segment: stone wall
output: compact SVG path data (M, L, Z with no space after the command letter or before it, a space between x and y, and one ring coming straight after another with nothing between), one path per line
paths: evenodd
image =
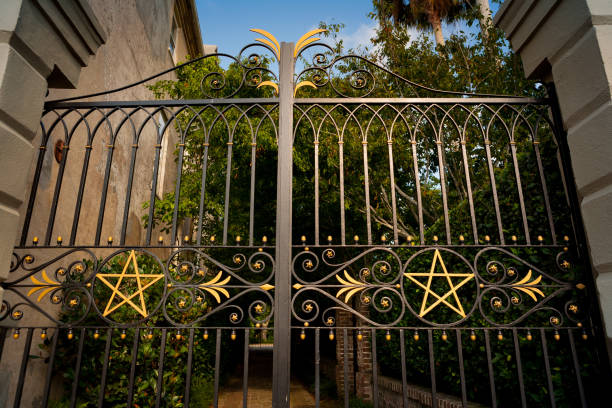
M504 30L514 49L521 57L527 78L553 83L557 93L564 127L566 131L574 177L570 185L577 192L592 266L608 344L608 350L612 350L612 162L612 91L612 0L506 0L495 16L495 23ZM593 309L595 324L599 320L598 311Z

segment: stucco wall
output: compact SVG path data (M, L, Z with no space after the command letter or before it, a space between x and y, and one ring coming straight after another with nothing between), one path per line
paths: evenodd
M612 159L612 41L612 0L506 0L495 17L496 24L504 30L514 50L522 57L526 77L554 83L567 136L574 176L573 186L576 190L582 215L588 248L604 325L602 343L607 340L608 350L612 350ZM596 309L592 311L595 326L600 316Z
M105 42L82 70L76 89L50 89L46 99L53 100L109 90L143 79L173 66L174 62L168 47L174 0L90 0L89 4L106 35ZM141 204L150 199L154 157L158 128L152 120L140 134L129 214L126 245L141 245L144 239L142 216L146 213ZM114 148L101 242L112 236L118 242L124 208L134 133L128 124L118 133ZM91 144L91 155L76 244L91 244L95 232L111 134L106 126L102 126ZM67 242L71 228L87 143L87 131L85 125L79 125L70 140L68 154L51 242L59 235ZM67 140L63 125L58 125L44 151L45 158L28 238L29 243L35 235L42 241L47 228L51 205L60 167L53 154L53 147L58 140ZM23 331L21 337L15 341L9 334L4 347L0 369L0 407L10 403L14 393L26 337ZM21 406L40 406L47 365L45 359L47 352L39 347L42 342L37 329L29 353L43 358L29 360L25 386ZM30 161L16 155L18 168L24 174L20 188L28 184L21 203L15 211L15 225L22 225L36 159L40 151L41 130L33 118ZM166 161L159 166L165 166L162 192L173 191L176 173L173 151L178 137L172 127L166 134L167 152ZM96 97L90 100L153 100L153 95L143 84L117 93ZM25 314L19 325L46 325L48 321L26 307ZM12 94L22 93L29 84L35 85L34 81L17 71L11 84L18 87ZM181 39L174 55L180 59L185 59L186 53L185 39ZM109 117L113 130L124 117L125 113L118 112ZM59 254L63 250L52 250L39 255L38 263ZM69 130L79 117L71 113L64 119ZM134 122L138 127L147 116L143 113L133 115ZM88 117L91 125L103 116L95 111ZM15 294L7 293L5 298L12 304L18 301ZM42 120L46 127L55 119L55 115L49 115ZM51 399L59 398L60 387L55 384ZM171 73L159 79L171 79L176 77ZM11 88L2 85L2 92L10 92ZM16 245L20 238L18 234L12 238ZM52 307L46 310L52 314L57 312ZM40 112L33 112L32 116L39 116ZM7 168L3 177L10 174ZM49 339L54 332L48 331ZM71 260L65 258L63 265Z

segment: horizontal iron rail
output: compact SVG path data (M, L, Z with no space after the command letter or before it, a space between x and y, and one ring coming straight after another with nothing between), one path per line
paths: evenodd
M520 97L473 97L419 98L366 98L297 98L294 100L296 105L303 104L550 104L550 100L546 98Z
M543 248L560 248L571 247L571 244L559 245L561 244L539 244L535 245L517 244L492 245L488 244L435 244L430 245L424 244L418 244L412 245L408 243L395 245L383 244L374 244L356 245L350 244L344 245L338 244L322 245L324 244L314 245L292 245L292 248L297 249L315 248L319 249L336 248L360 248L364 249L373 248L412 248L416 249L431 248L528 248L532 249ZM237 249L256 250L260 248L272 250L275 246L265 245L241 246L231 245L196 245L182 246L160 245L138 246L90 245L78 245L74 246L66 245L30 245L26 246L17 246L13 249L23 250L36 249L138 249Z
M44 107L46 111L54 109L64 109L87 108L97 107L100 108L125 107L147 107L170 106L180 106L189 105L193 106L208 105L245 105L260 104L265 105L274 104L278 104L279 98L216 98L214 99L196 99L174 100L153 100L131 101L102 101L80 102L47 102Z
M457 97L435 98L338 98L296 98L293 104L422 104L536 104L545 105L551 102L549 98L518 97ZM61 109L88 108L97 107L101 108L122 107L146 107L169 106L180 106L189 105L193 106L210 105L229 105L234 104L238 105L259 104L279 104L279 98L217 98L213 99L158 100L126 101L102 101L80 102L47 102L44 110Z

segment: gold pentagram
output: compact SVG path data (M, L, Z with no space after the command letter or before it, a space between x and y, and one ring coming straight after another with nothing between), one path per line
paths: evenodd
M164 277L163 274L141 274L137 263L135 251L131 250L130 254L121 274L98 274L97 278L112 290L112 294L103 312L103 316L107 316L124 304L128 304L145 318L148 315L143 294L145 290ZM122 293L119 289L124 278L135 278L138 286L138 290L129 295ZM116 295L124 300L113 306L112 305ZM132 300L135 296L139 296L140 306L136 305ZM113 284L106 279L109 278L118 278L116 284ZM141 278L151 279L148 283L143 286ZM126 273L130 265L133 265L134 273Z
M419 315L421 318L442 303L457 313L462 317L466 316L464 310L457 294L457 290L475 277L473 273L449 273L442 259L440 252L436 248L430 271L419 273L404 273L405 276L425 290ZM450 290L441 296L431 290L431 284L434 277L446 277ZM438 299L427 307L429 294ZM428 277L426 286L414 277ZM438 260L439 261L444 273L435 273ZM465 278L459 283L454 285L452 278L461 277ZM456 304L455 306L445 299L452 295Z

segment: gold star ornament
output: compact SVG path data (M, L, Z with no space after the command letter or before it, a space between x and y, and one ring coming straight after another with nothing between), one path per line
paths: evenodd
M102 316L109 315L123 305L127 304L144 317L148 316L144 295L144 291L161 279L164 278L164 274L142 274L138 266L135 251L131 250L129 256L121 273L102 273L95 275L99 280L112 290L112 294L109 299ZM130 280L136 280L137 290L130 294L125 293L127 288L121 288ZM110 281L115 278L117 279L114 284ZM120 302L115 302L117 297ZM130 267L133 267L130 273Z
M474 273L449 273L443 261L439 250L436 249L434 255L431 267L429 272L405 273L404 276L425 290L419 314L421 318L441 304L446 306L464 318L466 315L458 295L456 291L474 278ZM448 284L449 290L441 296L431 289L432 282L434 278L441 279L445 279ZM437 299L428 306L428 301L430 296ZM426 277L427 280L425 284L416 278ZM438 263L440 264L443 272L436 272ZM453 278L463 278L459 281L453 282Z

